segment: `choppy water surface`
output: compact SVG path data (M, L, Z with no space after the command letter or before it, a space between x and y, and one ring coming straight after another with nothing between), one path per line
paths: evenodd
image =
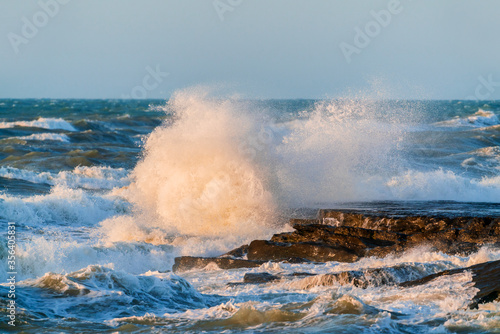
M468 257L452 256L419 248L399 257L365 258L355 263L297 264L269 263L253 269L221 270L214 268L176 274L170 272L175 255L216 256L257 238L269 238L272 234L288 229L284 217L313 215L317 208L336 208L393 215L476 216L500 216L500 103L495 101L393 101L377 102L362 100L322 101L303 100L239 101L209 98L201 92L178 92L170 101L70 100L0 100L0 219L2 240L6 240L7 222L15 222L17 229L17 285L18 320L16 329L35 334L46 331L71 332L242 332L292 332L399 333L498 332L500 327L500 307L498 303L483 304L477 311L465 309L475 291L468 273L443 278L413 289L388 286L362 288L324 284L321 277L291 276L301 272L320 274L384 267L397 283L445 270L500 259L499 248L484 248ZM257 285L229 285L251 272L291 275L288 279ZM7 283L0 285L2 315L6 315ZM6 241L0 245L0 260L6 264ZM8 279L5 265L0 266L0 281ZM407 269L400 271L392 269L397 264ZM2 321L1 331L10 328Z

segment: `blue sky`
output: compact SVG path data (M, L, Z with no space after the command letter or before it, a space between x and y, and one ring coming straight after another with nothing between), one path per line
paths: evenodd
M135 0L47 0L33 1L1 0L0 12L0 98L110 98L131 97L166 98L176 90L195 85L213 86L223 93L237 93L246 98L312 98L339 97L355 94L366 94L389 98L457 99L477 96L500 100L500 19L500 1L426 0L355 1L239 0Z

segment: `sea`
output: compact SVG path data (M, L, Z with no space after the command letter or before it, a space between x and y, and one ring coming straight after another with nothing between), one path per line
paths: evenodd
M500 303L492 302L471 310L466 307L476 292L470 273L442 277L425 285L404 288L393 284L363 288L350 285L323 285L321 275L345 271L403 266L409 270L386 270L399 283L445 270L500 259L500 249L488 245L469 255L449 255L423 247L383 258L365 258L353 263L266 263L257 268L222 270L214 265L192 271L172 273L175 256L217 256L256 239L269 239L273 234L292 230L287 221L292 217L313 218L318 209L340 209L392 215L463 216L500 217L500 101L474 101L384 100L367 98L270 100L218 97L199 89L176 92L167 100L2 99L0 107L0 332L45 333L464 333L500 333ZM313 277L298 276L261 284L238 284L246 273L290 274L300 272L320 275Z

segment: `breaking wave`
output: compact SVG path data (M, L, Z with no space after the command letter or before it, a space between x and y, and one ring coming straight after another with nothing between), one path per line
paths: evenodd
M0 122L0 128L26 127L30 127L47 129L56 130L77 131L71 124L63 119L59 118L45 118L41 117L36 120L32 121L26 121L4 122Z

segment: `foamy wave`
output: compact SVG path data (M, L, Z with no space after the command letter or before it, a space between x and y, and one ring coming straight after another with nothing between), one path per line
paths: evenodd
M50 237L44 236L33 236L28 243L19 241L16 249L18 279L41 277L48 272L69 273L90 265L108 265L117 270L124 270L135 275L150 271L167 271L172 267L175 254L173 247L168 245L156 246L148 244L130 243L118 243L107 246L103 245L97 240L92 239L91 233L85 234L84 240L72 240L67 233L54 234ZM0 277L4 282L6 278L6 267L1 267L0 272ZM6 260L7 251L0 249L1 259ZM2 248L7 246L0 246Z
M478 131L496 131L500 130L500 124L499 124L497 125L496 125L484 127L478 128L474 130Z
M472 156L462 161L461 166L465 168L475 168L489 172L496 170L500 170L500 146L483 147L465 154Z
M468 272L450 276L443 276L426 284L409 288L386 285L379 287L370 286L363 288L352 285L325 284L321 283L323 276L304 279L292 274L302 272L325 274L337 273L347 270L360 270L380 268L398 264L416 267L415 276L401 274L396 281L416 279L428 274L497 259L500 255L499 249L484 249L468 257L453 256L420 248L404 254L387 258L365 258L353 263L344 263L330 262L320 265L311 264L267 263L258 268L239 270L224 270L209 272L201 271L188 273L194 288L203 289L203 292L235 299L231 304L221 304L217 307L172 314L164 314L162 319L148 319L167 323L167 319L188 320L194 325L191 329L207 329L218 326L248 326L266 322L279 322L287 314L292 319L279 329L284 332L308 326L317 326L320 321L334 332L358 332L360 327L371 327L372 332L393 332L395 327L399 326L400 315L405 313L404 321L410 317L420 325L421 317L436 319L442 318L459 319L464 316L465 308L477 291L471 282L472 275ZM264 284L245 284L228 287L227 282L241 282L244 274L250 272L270 272L287 278ZM327 314L358 314L362 317L352 317L352 322L338 316L328 317ZM241 300L247 301L247 296L254 296L251 302L237 303ZM256 323L249 324L248 317L256 317ZM318 284L304 285L307 281L317 281ZM281 313L276 310L286 310L294 313ZM488 324L492 326L496 322L492 320ZM132 323L139 319L130 319Z
M314 276L303 278L298 277L294 280L286 279L273 283L274 287L286 289L292 288L301 290L307 288L318 288L326 286L340 286L327 275L351 271L369 271L373 269L380 269L380 272L374 274L386 277L391 276L396 283L418 278L446 270L471 266L477 264L500 259L500 248L492 246L484 246L468 256L452 255L432 250L432 246L419 246L408 250L401 254L393 254L382 258L374 257L365 257L355 262L351 263L328 262L320 266L312 264L266 263L258 268L250 270L253 272L269 272L278 275L289 275L295 272L305 272L323 276ZM228 273L228 279L236 279ZM367 273L367 277L373 274Z
M26 224L32 226L36 225L41 226L51 222L66 225L73 225L77 224L86 225L94 225L105 219L117 214L122 214L128 211L128 203L119 197L111 195L104 195L92 194L81 189L72 189L58 185L52 188L50 193L46 195L39 195L28 197L23 197L11 196L7 194L0 194L0 218L10 221Z
M71 124L63 119L59 118L46 118L40 117L39 119L32 121L27 121L5 122L0 122L0 128L26 127L31 127L48 129L57 130L55 129L70 131L77 131Z
M496 114L490 111L485 111L481 109L473 115L468 117L463 118L457 117L453 119L441 122L435 123L435 125L440 126L461 126L482 127L486 127L495 126L500 124L500 120Z
M42 133L38 134L33 134L29 136L14 137L16 138L14 139L28 140L49 141L54 141L69 142L70 140L68 136L64 134L48 133Z
M90 167L82 166L78 166L72 171L62 171L56 174L48 172L39 172L9 167L0 167L0 176L6 178L15 179L19 179L35 183L44 183L52 185L58 185L70 188L80 188L100 190L105 189L112 189L116 187L123 187L129 184L128 171L122 168L101 167L95 166Z
M115 269L111 266L92 265L77 271L67 274L48 273L39 278L25 280L18 283L19 289L25 288L46 290L44 301L33 299L37 294L27 294L23 299L24 306L33 303L39 307L44 304L45 315L60 317L75 317L74 310L79 309L78 318L94 321L98 319L103 321L126 315L132 316L138 313L153 312L159 313L181 311L191 308L203 308L208 306L205 297L196 291L187 281L180 277L170 273L163 274L151 272L141 275L134 275ZM57 297L57 308L53 309L50 305ZM96 314L94 308L102 310Z
M468 153L470 154L477 155L477 156L493 158L500 159L500 146L489 146L491 147L486 147L475 150L471 152Z

